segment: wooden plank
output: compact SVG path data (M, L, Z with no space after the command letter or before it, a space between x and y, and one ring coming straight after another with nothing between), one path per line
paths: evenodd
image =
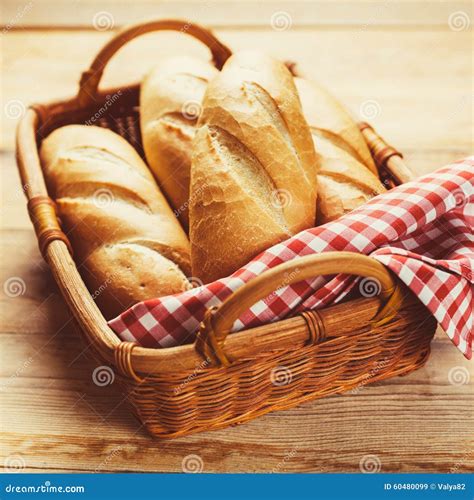
M460 155L469 153L472 146L472 110L471 37L469 32L435 31L379 32L348 29L343 31L333 30L303 32L287 31L276 34L271 30L254 30L250 36L231 30L218 30L217 35L234 50L257 46L285 60L296 60L303 72L324 84L354 112L355 116L371 121L387 139L403 150L409 149L457 149ZM25 107L32 102L42 102L75 94L80 73L86 68L102 44L110 37L110 33L49 31L9 32L4 39L3 84L4 112L2 118L1 146L3 150L13 150L15 126ZM160 33L145 36L122 49L106 71L105 84L110 86L136 80L147 71L156 59L167 55L181 53L207 57L207 51L194 40L174 33Z
M181 471L188 455L198 455L206 472L358 471L373 459L382 472L474 472L472 433L474 420L473 365L465 360L441 331L436 336L431 357L424 368L406 377L392 379L340 396L328 397L291 410L274 413L237 427L170 441L153 441L131 414L116 382L103 388L92 384L92 374L97 365L78 338L76 328L37 249L12 155L15 119L2 116L2 194L0 279L3 285L13 276L24 280L24 294L0 294L1 322L0 334L0 393L3 437L0 464L20 458L25 471ZM283 58L296 58L307 72L329 86L357 113L366 100L375 100L381 109L372 121L388 139L405 152L408 163L420 174L471 152L471 111L470 34L445 29L418 31L349 29L293 30L281 32L281 45L275 46L274 31L253 29L250 36L229 28L217 32L231 47L244 48L257 44ZM22 104L73 93L78 75L111 33L84 31L11 31L4 37L3 94L6 103L16 99ZM169 34L146 37L123 50L106 75L109 83L131 80L144 73L152 60L172 51L206 55L205 51L191 41Z
M449 16L454 12L465 12L467 16L473 11L469 1L456 1L452 2L400 0L395 1L377 0L330 1L326 0L268 1L246 0L242 1L228 0L164 0L139 0L133 2L133 10L127 0L56 0L39 0L27 2L23 0L3 0L3 25L12 28L61 26L99 29L133 23L154 18L169 18L188 19L211 26L229 26L245 28L254 27L270 27L273 22L277 29L316 26L360 26L365 28L372 26L446 26Z
M112 471L181 471L183 458L191 454L200 455L206 472L225 471L246 472L297 471L328 472L342 470L354 472L359 471L359 462L369 455L375 455L380 462L382 471L450 472L454 466L459 473L473 470L472 447L468 437L474 423L472 385L451 385L448 372L454 367L463 367L472 374L472 368L443 336L439 336L433 344L433 353L426 367L406 377L393 379L340 396L331 397L303 405L293 410L273 413L241 426L170 441L154 441L131 416L125 403L115 384L107 387L96 387L90 381L89 366L82 365L83 380L67 380L36 378L19 375L1 395L5 433L3 451L5 457L21 455L27 467ZM23 344L17 342L16 355L20 354ZM58 356L58 362L66 364L67 360ZM428 442L431 457L426 458Z

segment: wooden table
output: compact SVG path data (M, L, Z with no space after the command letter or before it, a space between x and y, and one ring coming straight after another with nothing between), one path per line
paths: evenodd
M78 77L111 32L92 27L94 17L99 28L140 20L155 17L185 17L213 26L217 35L233 49L259 46L282 58L296 60L301 70L326 85L359 116L370 120L388 140L404 152L407 161L420 175L472 152L472 31L461 22L472 19L472 8L468 2L351 2L349 8L340 2L266 2L244 7L234 3L134 2L133 11L125 2L47 1L25 3L6 1L4 15L2 86L2 242L1 347L0 384L1 388L2 460L7 467L18 466L24 471L181 471L184 457L199 455L205 471L266 471L359 472L361 464L373 462L383 472L465 472L474 470L472 431L474 427L472 367L441 332L437 332L427 366L409 376L378 383L349 394L325 398L288 411L276 412L241 426L166 442L151 439L131 414L116 385L98 387L90 380L95 364L77 337L76 327L38 251L14 161L14 125L27 104L70 95L76 91ZM161 55L185 52L206 55L203 49L187 37L166 33L143 37L121 51L107 71L106 82L117 84L136 79ZM19 296L6 291L11 278L20 278ZM97 13L102 12L102 24L98 23Z

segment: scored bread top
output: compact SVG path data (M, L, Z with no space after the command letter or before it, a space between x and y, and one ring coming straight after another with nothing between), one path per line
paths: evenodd
M273 181L275 189L290 193L292 200L283 207L286 220L291 231L295 232L314 225L316 205L316 158L310 132L302 112L297 92L291 74L284 64L258 51L245 51L236 54L227 61L221 73L211 81L205 95L199 125L217 126L225 130L235 138L234 140L243 143L259 162Z
M40 154L50 194L55 198L60 218L73 246L77 263L92 294L100 289L96 297L107 317L115 316L135 302L190 288L186 275L190 275L189 241L145 164L133 147L124 139L110 130L92 126L70 125L53 131L42 143Z
M364 138L356 124L340 104L324 90L315 83L299 78L295 78L304 113L309 124L317 156L318 176L318 210L317 223L321 224L336 219L363 204L373 197L384 192L385 188L379 180L377 171Z
M367 144L361 132L356 123L342 105L328 92L322 87L313 82L303 78L294 78L295 84L302 102L304 114L308 123L311 127L313 135L326 138L341 148L346 150L360 162L366 166L374 175L378 176L378 172Z
M141 85L140 96L140 115L143 146L148 164L184 227L188 229L188 206L192 142L195 132L195 127L201 108L201 103L209 80L217 74L217 69L209 62L194 57L176 56L161 60L146 77Z
M202 110L195 139L191 175L190 202L190 233L193 274L206 282L228 275L265 249L299 231L314 226L317 192L316 157L309 128L304 118L292 76L284 64L258 52L248 51L232 55L222 70L209 84L204 97Z
M230 274L268 246L289 237L290 233L286 224L281 206L274 194L274 185L255 157L248 152L242 144L232 143L232 136L226 137L225 130L203 126L196 133L193 161L190 213L190 232L193 275L206 282L210 282Z

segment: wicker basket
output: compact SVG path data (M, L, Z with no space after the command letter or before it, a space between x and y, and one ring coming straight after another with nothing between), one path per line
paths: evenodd
M422 366L427 359L436 323L421 303L398 284L380 263L366 256L345 252L335 252L301 258L271 269L240 288L216 310L208 311L195 344L163 349L144 348L120 340L110 328L85 286L74 262L67 235L62 231L46 187L38 155L38 147L45 136L62 125L85 122L97 113L99 119L95 124L114 130L133 144L142 156L138 115L139 85L98 92L98 85L105 65L115 52L128 41L147 32L168 29L185 32L199 39L210 48L215 65L220 69L231 52L203 28L179 21L154 21L124 30L107 43L81 78L79 94L73 99L31 106L20 123L17 134L18 165L28 201L28 207L41 250L68 305L80 326L85 340L101 363L110 364L125 387L134 412L153 435L163 437L175 437L244 422L270 411L292 407L302 402L349 390L370 382L408 373ZM283 285L320 275L341 273L345 270L355 275L375 278L381 283L382 293L374 298L358 298L318 311L309 311L288 319L226 336L235 318L257 301ZM368 124L361 124L361 128L385 182L395 184L409 180L411 176L399 153L385 143ZM119 90L121 98L105 106L108 97Z

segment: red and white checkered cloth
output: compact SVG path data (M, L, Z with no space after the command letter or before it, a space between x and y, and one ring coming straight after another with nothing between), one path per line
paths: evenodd
M137 342L144 347L167 347L192 342L207 307L219 304L235 290L257 275L283 262L310 254L331 251L351 251L370 255L392 270L419 298L432 313L453 342L467 358L471 359L474 321L474 157L470 157L416 180L393 189L334 222L303 231L291 238L270 248L230 276L189 291L139 303L108 323L122 340ZM356 278L342 274L332 278L320 277L279 289L264 300L260 301L236 321L233 328L238 330L282 319L308 309L317 309L342 300L353 286ZM350 273L349 268L340 271Z

